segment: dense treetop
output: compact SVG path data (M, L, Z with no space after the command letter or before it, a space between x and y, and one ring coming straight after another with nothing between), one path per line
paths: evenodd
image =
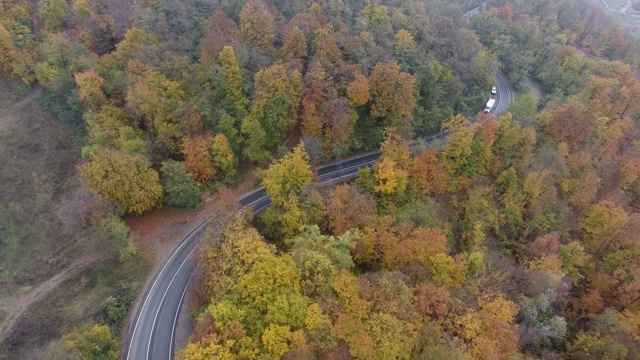
M487 88L491 86L494 62L471 31L463 25L464 21L458 9L437 2L373 3L250 0L230 3L211 0L151 1L132 4L116 0L45 0L35 3L19 0L3 1L0 10L0 68L4 74L28 84L39 83L46 89L43 99L65 121L87 133L84 155L90 163L99 158L91 155L104 149L122 154L138 154L149 159L155 172L165 160L184 161L186 170L200 183L236 181L238 163L248 162L268 163L274 151L294 133L294 141L302 134L315 162L379 146L384 127L392 127L404 135L422 135L438 130L441 121L457 112L469 113L481 106ZM90 188L105 196L96 185ZM148 203L143 211L157 204Z
M598 8L577 0L487 1L478 13L466 15L479 1L248 0L244 1L191 0L126 2L118 0L6 0L0 3L0 72L13 80L45 87L41 101L86 136L79 176L88 190L117 205L119 211L139 213L163 204L198 207L201 192L239 181L248 167L271 165L259 175L274 204L253 220L240 216L208 234L199 262L196 326L191 342L181 355L184 359L323 358L389 359L429 358L458 359L537 358L552 359L640 359L640 214L639 86L637 41ZM320 188L314 181L314 164L381 147L381 161L349 183ZM545 93L540 99L523 92L504 115L472 117L488 96L498 67L520 91L527 78L539 82ZM69 333L66 345L82 357L87 349L113 358L113 339L100 324ZM99 223L105 238L128 244L127 231L111 217ZM449 139L439 146L409 145L411 137L446 131Z

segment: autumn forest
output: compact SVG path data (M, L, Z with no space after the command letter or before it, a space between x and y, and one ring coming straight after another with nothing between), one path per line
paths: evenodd
M255 215L226 204L221 226L209 228L197 257L198 265L189 297L193 327L188 345L175 353L181 359L640 359L640 44L625 27L587 0L373 0L140 0L0 0L0 75L17 87L43 89L37 101L79 139L82 159L75 172L83 188L64 203L62 213L94 229L115 268L137 260L140 254L122 219L171 207L201 210L204 198L220 199L250 179L267 190L272 206ZM52 359L119 359L127 314L133 298L114 307L118 321L107 312L62 335ZM319 184L315 167L380 149L380 161L346 181ZM498 116L480 113L496 83L496 70L508 80L516 96L507 111ZM449 134L443 143L420 140L441 131Z

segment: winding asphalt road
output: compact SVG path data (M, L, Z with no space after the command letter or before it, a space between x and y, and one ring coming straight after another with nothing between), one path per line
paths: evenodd
M193 257L201 241L206 227L214 224L216 218L212 217L191 232L173 252L165 264L153 274L146 285L143 293L135 307L135 312L128 326L123 356L124 360L173 360L174 351L173 347L176 325L181 307L195 268ZM380 157L380 152L374 152L336 163L319 167L317 171L317 182L324 184L340 181L342 179L354 176L359 169L372 166ZM249 209L256 213L271 205L264 188L259 188L240 197L236 201L242 210ZM505 111L512 99L512 92L503 75L498 72L496 77L497 85L496 103L491 111L495 116ZM436 134L424 139L427 146L443 142L449 135L445 132ZM478 115L471 120L477 120Z

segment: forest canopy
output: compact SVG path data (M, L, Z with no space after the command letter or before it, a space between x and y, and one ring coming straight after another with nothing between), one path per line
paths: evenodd
M574 359L640 359L640 183L638 43L623 26L589 3L572 0L415 1L289 0L165 0L130 2L119 0L5 0L0 3L0 73L15 82L44 88L40 101L84 138L79 176L85 188L122 213L141 213L164 205L197 208L202 193L238 183L255 167L273 205L256 217L240 215L207 234L199 259L194 335L180 356L186 360L217 358L493 359L506 358ZM315 178L315 165L380 148L380 161L347 183L321 186ZM64 345L83 358L85 337L102 339L91 351L113 359L115 338L103 324L96 324L68 333ZM497 69L506 75L519 94L506 113L475 116L489 95ZM114 216L100 223L106 238L118 238L125 248L129 245L128 231ZM443 144L412 143L413 139L443 131L449 135ZM537 97L524 91L532 81L541 87Z
M303 137L314 161L325 161L360 151L369 151L380 145L384 129L390 127L406 136L429 134L439 130L441 121L456 113L472 113L481 106L492 80L495 63L465 22L457 8L435 2L398 4L295 1L273 1L254 0L229 3L210 0L190 0L128 3L116 0L45 0L35 3L13 0L3 2L0 14L0 68L7 75L26 84L38 83L46 89L42 100L66 122L87 135L83 156L96 165L105 152L146 157L152 164L151 171L158 173L164 161L180 161L197 182L204 186L211 182L232 183L238 181L237 167L243 163L267 164L287 139ZM151 194L143 194L145 206L132 207L119 201L117 206L126 211L145 211L165 202ZM96 183L88 188L110 199L115 199L100 188Z

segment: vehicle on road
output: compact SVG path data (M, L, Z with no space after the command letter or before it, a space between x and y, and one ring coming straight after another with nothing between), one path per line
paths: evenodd
M494 105L496 101L495 99L489 99L485 107L484 112L486 113L490 112L493 108Z
M214 213L210 218L202 223L191 233L183 239L167 260L149 279L134 310L129 324L125 343L123 360L139 360L172 359L174 354L174 342L177 322L196 264L193 256L203 238L203 234L208 224L214 224L217 220ZM329 184L356 176L359 169L372 166L379 160L380 152L376 151L317 168L317 181L321 184ZM235 202L243 209L253 209L254 213L262 210L269 206L271 202L264 188L258 188L238 198ZM510 89L503 76L498 71L496 80L503 91L490 100L491 106L490 111L497 115L504 111L512 99ZM425 144L432 146L444 143L451 133L446 131L423 138ZM471 118L472 123L478 118Z
M497 93L497 87L495 86L493 86L491 90L491 94L494 95Z

